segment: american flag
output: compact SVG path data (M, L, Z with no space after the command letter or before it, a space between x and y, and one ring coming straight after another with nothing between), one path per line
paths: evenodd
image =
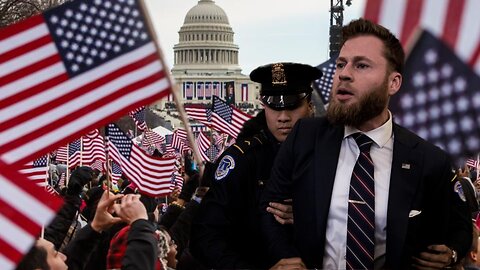
M221 91L220 82L213 82L212 84L212 88L213 92L212 95L217 96L221 96Z
M208 149L206 152L206 154L211 162L215 163L218 157L219 157L222 152L221 151L217 146L212 144Z
M31 162L26 163L20 170L19 172L26 176L29 179L33 182L40 186L45 186L48 175L49 170L48 163L48 155L45 155Z
M173 134L168 134L166 135L165 136L165 141L166 153L169 153L174 154L175 152L175 150L172 145L173 141Z
M149 156L129 139L119 127L114 124L109 124L106 128L106 136L108 136L108 146L110 155L113 161L119 164L126 177L134 182L142 193L146 194L153 197L162 196L169 193L171 176L174 171L175 162L175 158L160 158Z
M179 187L180 191L182 190L184 182L184 180L182 176L179 172L175 172L177 173L174 173L175 181L174 179L175 183L175 187Z
M212 95L212 82L205 82L205 99L210 100Z
M241 84L241 100L244 101L248 101L248 84Z
M200 132L196 140L196 143L199 149L200 155L202 159L202 163L204 161L211 161L209 157L208 155L207 157L207 150L210 148L211 144L210 138L202 132Z
M423 138L435 144L449 153L459 165L464 163L466 157L476 155L480 150L480 98L480 78L476 73L454 54L452 50L435 37L426 31L424 31L415 45L406 61L405 71L402 86L399 92L391 98L390 103L396 122L415 132Z
M104 170L104 167L105 161L102 161L98 159L96 160L89 166L93 169L95 169L101 172L105 171Z
M64 172L62 172L59 179L58 184L59 187L62 188L66 186L66 173Z
M188 150L187 141L187 132L185 129L179 128L175 130L173 134L171 146L176 149L181 153L183 153L183 151Z
M187 100L191 100L193 97L193 82L184 82L184 86L185 92L184 98L189 99Z
M466 160L466 165L472 168L477 169L479 164L478 165L478 161L474 159L471 158Z
M135 108L158 100L169 93L170 83L155 44L151 39L144 15L136 0L113 1L105 0L79 0L71 1L14 25L1 29L0 34L0 158L8 164L20 165L73 139L97 126L118 118Z
M235 138L236 138L242 127L245 121L253 117L229 105L223 100L216 96L213 97L212 114L211 120L212 124L212 128L218 131L226 133Z
M221 133L213 132L213 141L216 147L222 150L223 146L227 140L228 136L229 135L225 133Z
M137 127L140 131L145 131L143 130L147 129L146 120L145 122L146 113L145 106L144 106L137 108L129 113L129 115L134 121Z
M195 105L191 105L185 106L185 110L187 114L190 119L193 119L208 126L212 124L210 123L211 119L211 109L199 104L193 104Z
M476 0L412 0L408 1L386 0L368 0L365 6L364 17L380 24L391 30L400 40L405 47L417 27L427 30L450 46L461 60L475 69L477 74L480 74L480 16L477 15L480 8L480 1Z
M83 141L82 164L85 166L89 166L94 168L94 164L98 161L103 164L106 160L105 148L104 139L99 133L98 129L95 129L83 136ZM97 169L98 165L97 163L96 167Z
M331 91L333 83L333 78L335 71L336 55L325 62L316 67L321 70L323 74L321 78L315 81L313 85L315 89L318 93L321 98L324 105L328 105L330 99Z
M204 83L202 82L198 82L196 83L197 85L197 90L196 94L198 99L203 99L204 95Z
M148 129L144 132L143 136L142 141L141 143L143 148L146 149L150 148L157 149L162 155L165 151L162 146L166 143L166 141L164 137L152 130Z
M62 200L45 192L44 188L40 187L33 183L23 175L16 171L11 169L9 165L0 160L0 185L2 190L0 194L0 269L10 270L16 268L16 264L21 260L23 256L30 248L40 233L42 226L46 226L55 217L56 213L62 204Z
M76 139L70 143L65 146L60 147L57 151L56 161L61 162L68 163L69 168L73 168L79 165L80 165L81 153L81 139Z
M116 185L121 178L123 173L120 165L113 161L111 163L111 179L112 183Z

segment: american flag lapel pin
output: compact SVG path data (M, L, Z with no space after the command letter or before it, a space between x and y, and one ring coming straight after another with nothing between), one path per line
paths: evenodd
M409 170L411 166L409 163L402 163L402 169L406 169Z

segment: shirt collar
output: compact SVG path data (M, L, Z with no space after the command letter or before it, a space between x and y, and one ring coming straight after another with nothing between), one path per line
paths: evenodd
M371 130L367 132L363 132L359 130L356 128L349 126L345 126L344 129L344 139L353 134L358 132L362 132L374 141L376 145L380 147L381 148L387 143L392 136L393 134L393 125L392 116L390 111L388 111L389 115L389 119L381 126L375 129Z

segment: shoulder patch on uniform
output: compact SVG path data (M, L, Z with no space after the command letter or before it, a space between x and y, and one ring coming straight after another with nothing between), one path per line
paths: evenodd
M465 202L466 202L466 197L463 190L461 183L458 180L454 185L454 190L458 195L461 200Z
M215 180L219 181L220 180L226 177L230 172L232 170L235 168L235 161L232 156L228 155L225 155L219 163L215 173Z

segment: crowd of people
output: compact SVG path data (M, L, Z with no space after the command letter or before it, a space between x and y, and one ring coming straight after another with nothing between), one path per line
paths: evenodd
M304 64L281 62L258 67L250 75L251 80L261 84L260 97L264 110L245 123L235 143L226 150L214 164L206 163L202 176L198 170L185 170L185 183L179 193L164 201L139 194L127 181L114 194L97 182L98 174L88 167L81 167L72 172L64 194L65 204L17 268L21 270L42 269L213 269L440 269L450 266L459 269L480 269L478 217L479 188L476 173L465 169L454 171L448 154L397 124L388 108L389 98L398 92L402 83L404 52L397 38L384 27L359 18L343 27L343 43L337 60L331 99L326 116L315 118L311 97L313 81L323 76L318 69Z

